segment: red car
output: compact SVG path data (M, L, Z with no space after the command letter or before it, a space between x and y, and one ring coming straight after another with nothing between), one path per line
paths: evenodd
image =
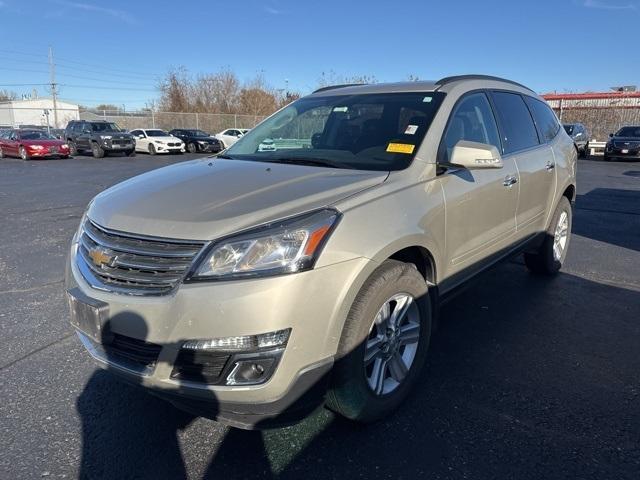
M64 141L57 138L43 130L23 129L4 130L0 135L0 158L7 156L14 156L26 160L34 158L48 158L53 157L68 158L70 153L68 144Z

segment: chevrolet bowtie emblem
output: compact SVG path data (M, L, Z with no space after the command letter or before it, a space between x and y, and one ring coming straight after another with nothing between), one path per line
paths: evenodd
M106 266L113 267L117 256L113 254L107 250L99 247L95 247L88 251L88 255L96 266L101 267Z

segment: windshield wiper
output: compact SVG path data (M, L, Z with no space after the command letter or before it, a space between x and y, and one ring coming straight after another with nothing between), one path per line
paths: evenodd
M265 159L265 161L275 163L290 164L305 165L314 166L318 166L342 169L347 169L351 168L342 164L336 163L329 160L301 157L283 157L285 158Z
M214 158L227 159L232 159L234 158L230 156L225 154L217 154L219 155L215 155Z

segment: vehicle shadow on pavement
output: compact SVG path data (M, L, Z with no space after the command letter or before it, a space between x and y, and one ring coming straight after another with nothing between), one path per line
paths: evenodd
M420 476L444 478L542 478L577 477L598 472L601 478L631 478L640 458L633 453L640 435L640 411L629 408L634 386L640 383L640 359L632 343L621 339L638 338L637 313L640 309L640 292L606 285L563 273L552 279L527 274L521 264L513 262L500 266L442 308L440 331L432 339L428 362L415 390L395 414L371 425L356 425L322 409L294 426L261 431L228 430L219 442L214 438L206 449L210 459L204 472L185 463L178 437L195 419L139 389L124 386L100 369L90 378L77 402L84 432L80 478L414 478ZM185 440L182 449L196 448Z
M573 226L573 233L584 237L636 251L640 251L640 197L640 190L635 190L604 188L596 188L586 194L578 195L576 200L575 215ZM620 221L623 214L624 221Z

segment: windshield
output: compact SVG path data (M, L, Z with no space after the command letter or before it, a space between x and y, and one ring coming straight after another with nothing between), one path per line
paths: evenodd
M152 137L159 137L168 136L170 135L166 132L162 130L146 130L146 132L147 136Z
M201 130L189 130L187 131L190 136L199 137L209 137L210 135L205 132Z
M564 128L567 134L572 135L574 130L574 125L570 125L571 124L567 125L563 125Z
M97 132L107 132L118 131L122 130L117 126L117 124L109 122L101 122L99 123L92 123L91 125L92 131Z
M615 135L621 137L640 137L640 126L630 126L626 127L622 127Z
M20 138L26 140L56 140L56 137L47 133L43 131L29 131L20 133Z
M414 92L306 97L295 102L272 116L248 132L236 143L225 152L225 157L270 162L282 162L355 169L387 171L404 169L410 164L442 101L445 93L435 92L422 93Z

